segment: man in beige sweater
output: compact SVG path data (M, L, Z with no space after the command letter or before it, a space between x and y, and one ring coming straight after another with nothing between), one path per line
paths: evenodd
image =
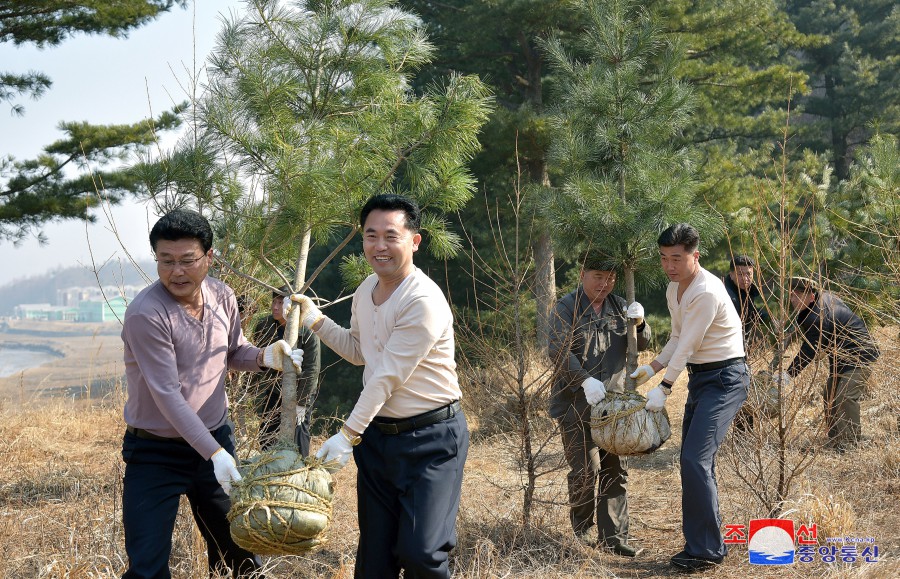
M397 195L379 195L370 199L360 212L364 253L374 272L359 286L352 300L350 328L343 328L322 314L310 298L296 293L290 300L302 306L301 321L329 347L354 365L364 365L363 391L341 430L325 442L316 455L340 469L353 455L358 468L357 491L360 535L355 568L355 577L398 577L402 569L405 578L449 578L448 554L457 541L455 527L469 438L468 429L460 407L461 392L456 373L453 320L449 304L438 286L412 263L421 240L419 207L411 200Z
M670 339L659 354L650 364L639 367L632 375L640 385L667 367L662 383L648 393L646 408L654 412L662 409L674 383L686 368L689 374L687 399L684 412L680 461L682 495L684 550L672 557L671 562L678 570L687 572L702 571L720 563L728 552L722 536L714 467L715 456L734 418L747 396L749 373L745 360L741 321L721 280L699 265L699 234L691 225L684 223L671 226L659 236L658 243L662 266L670 281L666 293L672 324Z

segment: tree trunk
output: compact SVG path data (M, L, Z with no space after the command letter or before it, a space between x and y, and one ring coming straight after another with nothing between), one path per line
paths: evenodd
M286 442L293 442L295 427L297 423L297 391L298 375L292 364L286 358L283 362L282 383L282 401L281 418L279 430L279 439ZM305 283L305 273L312 232L307 228L302 236L295 271L294 280L292 288L298 291L302 290ZM297 345L300 323L300 307L294 307L287 318L284 334L284 338L293 349Z
M537 344L540 351L546 352L549 345L549 341L551 317L556 299L555 272L554 254L552 240L547 227L540 227L540 233L532 237L532 250L535 266L534 287L533 291L536 304L536 328ZM550 185L544 158L529 163L529 175L533 182L538 182L546 188Z
M550 323L556 296L554 256L551 238L546 231L535 237L533 244L533 251L536 267L534 292L536 303L536 325L538 346L541 351L546 351L549 344Z
M546 227L540 227L541 233L533 237L532 248L535 264L534 294L536 305L536 332L537 344L540 350L546 352L549 344L549 331L552 311L556 300L555 270L553 244ZM520 32L519 43L527 68L527 83L525 87L525 98L537 114L541 114L543 108L542 81L543 54L536 46L533 37ZM546 151L541 151L541 157L527 160L528 177L531 182L540 184L544 187L551 186L546 166Z
M637 334L636 325L633 320L629 319L627 327L627 342L626 363L625 390L635 390L636 386L635 379L630 377L637 367L638 355ZM629 264L624 267L624 272L626 291L626 300L629 305L635 301L635 267Z
M848 133L841 125L843 111L838 110L839 105L837 101L834 75L826 73L824 78L825 82L825 91L829 102L828 107L831 134L833 163L835 170L835 176L842 181L847 180L849 176L850 159L848 157Z
M625 390L636 390L636 380L630 377L637 367L638 352L636 323L629 318L627 326L627 340ZM635 263L627 262L623 266L626 290L626 301L628 305L635 301ZM625 174L619 172L617 180L617 192L622 201L626 200ZM623 144L620 148L620 158L624 160L625 152ZM623 246L622 255L627 255L627 248Z

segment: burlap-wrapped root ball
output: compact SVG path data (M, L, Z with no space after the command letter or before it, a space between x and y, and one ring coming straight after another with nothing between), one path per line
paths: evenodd
M659 448L671 435L670 423L665 409L658 412L650 412L645 409L646 399L635 391L622 393L608 392L605 398L598 404L592 407L591 432L595 444L602 449L616 455L623 456L647 454Z
M755 411L764 416L771 418L778 415L779 397L778 387L774 380L773 375L769 372L764 370L752 375L748 395L748 399L745 405L753 411Z
M314 458L303 459L296 451L284 448L266 452L240 465L242 480L234 482L231 495L232 505L228 515L232 537L239 546L256 554L267 555L281 555L305 553L321 547L327 540L325 532L331 520L334 485L331 474Z

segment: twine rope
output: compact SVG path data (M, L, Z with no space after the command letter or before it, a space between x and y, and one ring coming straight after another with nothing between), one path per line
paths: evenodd
M293 476L308 473L314 469L323 467L323 461L315 458L307 458L303 466L280 472L264 472L266 465L284 458L272 453L268 453L259 457L249 474L239 481L234 482L236 492L232 493L233 502L227 516L232 528L232 535L240 546L258 554L296 554L308 552L320 547L328 541L325 532L332 519L333 505L331 498L291 480ZM297 519L294 513L299 511L324 516L327 522L319 532L305 532L290 523L296 523ZM283 497L284 492L294 493L296 500L287 500L273 496L277 494ZM253 497L254 491L262 490L263 498ZM276 527L280 527L283 531L276 531Z
M621 400L627 402L637 402L637 403L625 409L598 417L591 417L591 427L596 428L601 428L609 423L618 421L632 415L644 408L646 404L646 398L635 392L627 392L625 393L609 393L605 399L611 402Z

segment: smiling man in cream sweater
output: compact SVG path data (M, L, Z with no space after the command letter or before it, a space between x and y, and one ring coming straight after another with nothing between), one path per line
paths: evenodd
M347 464L351 452L358 467L357 492L360 537L356 555L355 578L396 578L402 570L405 579L450 577L448 556L456 541L456 521L469 439L468 427L460 407L461 392L456 372L453 319L449 304L438 286L412 262L421 241L419 207L410 199L397 195L376 195L365 204L360 215L364 255L374 271L354 293L349 330L323 315L307 295L293 294L291 301L302 305L302 323L313 330L326 345L353 364L365 366L362 392L341 430L326 441L317 454L335 469Z
M686 368L689 374L687 399L684 412L680 461L682 496L684 549L671 558L671 562L678 570L688 572L701 571L721 563L728 551L722 536L714 467L715 456L734 418L747 396L749 373L745 360L741 320L731 301L722 280L699 265L699 234L690 224L683 223L670 226L657 238L662 267L670 280L666 293L672 324L670 339L660 353L650 364L639 367L632 375L640 385L667 367L662 383L648 393L647 410L658 411L662 409L674 383Z

